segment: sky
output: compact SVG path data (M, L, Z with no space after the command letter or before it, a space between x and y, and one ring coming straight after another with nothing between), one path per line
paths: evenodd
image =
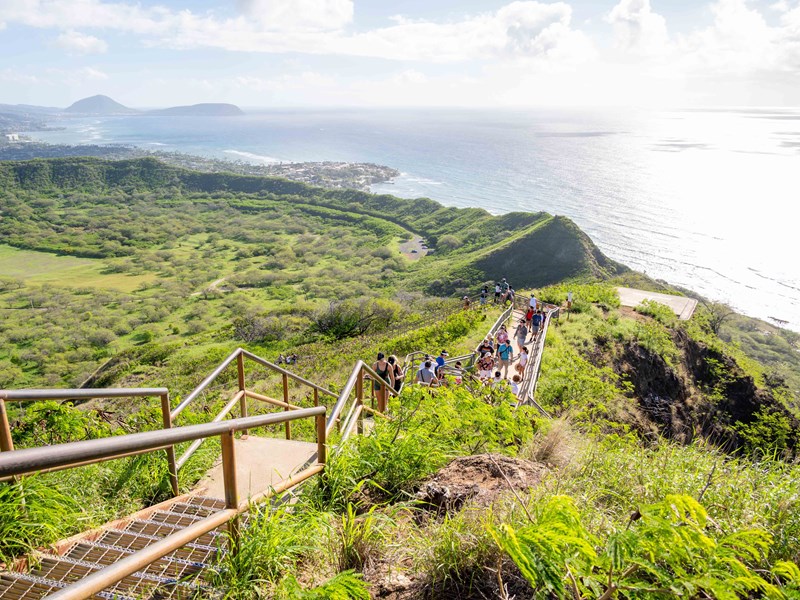
M62 107L89 95L105 94L126 105L141 108L205 102L230 102L245 107L516 107L585 106L627 107L800 106L800 0L610 0L549 2L489 0L171 0L0 0L0 103L23 103Z

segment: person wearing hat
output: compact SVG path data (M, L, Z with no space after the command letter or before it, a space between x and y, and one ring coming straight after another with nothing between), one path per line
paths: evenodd
M440 374L441 368L444 367L446 358L446 357L450 356L446 350L442 350L440 354L436 359L436 372L437 378Z

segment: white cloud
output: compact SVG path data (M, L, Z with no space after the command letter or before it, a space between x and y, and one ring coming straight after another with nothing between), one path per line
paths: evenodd
M105 53L108 47L107 43L103 40L93 36L70 30L59 35L54 42L56 46L66 50L71 53L79 55Z
M716 77L727 74L746 75L750 73L790 69L797 70L800 65L792 62L786 52L791 34L788 28L769 26L759 11L748 7L745 0L719 0L710 6L714 19L710 26L679 37L680 63L689 73L706 73Z
M353 20L354 5L352 0L239 0L238 4L241 11L248 16L260 22L263 27L270 30L295 30L299 29L318 30L337 30L347 25Z
M15 69L7 68L0 70L0 81L21 84L36 84L40 83L40 79L34 75L23 73Z
M653 12L649 0L621 0L608 15L607 20L613 27L617 46L629 52L648 56L661 55L667 51L668 37L666 21L660 14Z
M242 0L241 5L247 15L222 19L211 13L202 14L98 0L4 0L0 7L0 19L35 27L67 30L84 29L118 30L140 35L148 45L183 49L209 47L246 52L331 54L439 62L491 59L502 56L551 58L578 62L593 52L592 45L586 36L570 27L571 7L562 1L549 4L532 1L513 2L493 12L464 17L451 22L411 21L400 18L393 25L361 33L346 35L339 29L352 20L352 1L343 0Z

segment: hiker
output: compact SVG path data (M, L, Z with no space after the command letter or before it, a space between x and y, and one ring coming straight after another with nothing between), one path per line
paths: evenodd
M377 360L373 365L373 369L380 379L373 382L373 389L376 395L378 411L382 413L386 411L388 396L388 392L387 385L391 385L394 389L394 371L392 367L386 359L384 353L378 351Z
M507 330L505 325L501 325L496 335L496 341L498 345L504 342L507 342L509 338Z
M506 278L502 278L501 284L500 285L502 294L506 294L510 288L510 284L507 282Z
M463 299L463 309L465 310L469 310L471 302L468 296L464 296Z
M519 375L524 376L524 372L529 358L528 352L526 347L522 345L520 352L517 363L515 369Z
M515 374L511 381L511 390L515 397L518 397L520 390L520 385L522 380L519 374Z
M510 286L507 292L506 291L505 301L513 305L514 301L515 293L514 289Z
M497 304L499 303L502 292L502 289L500 283L496 283L495 286L494 303Z
M477 349L477 352L479 356L486 352L490 354L494 354L494 347L490 340L487 337L479 346Z
M479 378L484 381L488 380L491 377L491 373L494 367L494 360L492 356L489 352L484 352L478 362Z
M395 355L390 355L388 359L389 364L392 365L393 372L394 376L394 388L398 393L402 386L405 375L402 368L400 367L398 359Z
M416 374L416 382L429 385L434 385L438 384L438 379L433 369L433 362L430 360L426 360Z
M541 312L537 312L532 316L531 329L531 340L533 343L537 339L538 333L542 323L542 317Z
M504 371L504 377L508 377L508 370L513 358L513 349L510 343L506 340L499 345L497 351L497 356L499 360L499 365L497 368Z
M525 315L525 322L529 329L531 328L532 320L534 313L535 315L535 311L534 309L529 307Z
M461 385L463 381L463 366L461 361L456 361L455 365L454 376L456 385Z
M491 381L491 383L492 387L496 387L500 385L505 381L501 375L501 371L497 370L499 371L495 371L494 376Z
M278 365L285 364L287 361L286 357L281 353L278 358L277 361L277 363Z
M524 319L521 319L515 331L515 337L518 345L521 349L524 345L528 334L528 328L526 324Z
M436 359L436 367L435 372L437 376L440 376L441 370L445 365L446 359L449 355L446 350L442 350L440 354Z
M480 293L480 303L481 305L485 305L487 301L489 292L488 286L484 285Z
M529 302L529 307L535 312L536 312L537 306L537 300L536 298L532 293Z

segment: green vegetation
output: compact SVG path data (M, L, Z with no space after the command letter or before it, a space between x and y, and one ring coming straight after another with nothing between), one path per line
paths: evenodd
M661 304L622 308L611 281L663 287L606 259L569 220L540 213L492 216L482 210L445 208L433 202L315 188L285 180L187 171L149 160L111 162L87 159L0 163L0 335L0 387L126 386L169 385L174 404L239 345L267 358L296 351L300 358L291 370L333 390L341 389L355 360L372 361L378 351L400 356L418 350L455 355L471 351L500 312L495 306L463 311L458 301L428 296L470 293L500 273L518 285L538 286L536 297L560 305L574 291L572 310L550 325L536 396L555 420L545 420L530 406L515 407L508 390L467 384L431 390L410 386L391 405L392 421L380 419L332 454L323 474L308 481L295 502L254 509L237 555L225 554L205 577L226 598L364 598L377 595L411 597L704 598L800 598L800 499L797 336L707 307L683 323ZM149 454L0 484L0 561L161 500L170 494L163 453ZM155 400L10 405L14 444L25 447L160 428L161 414ZM178 425L209 421L238 388L235 367L227 369L179 419ZM205 443L181 473L182 488L189 490L219 453L216 441ZM247 363L247 389L280 398L281 376ZM485 480L448 481L447 467L457 457L470 457ZM421 235L435 252L412 263L399 252L399 242ZM313 403L307 388L292 383L288 398L302 407ZM296 439L312 440L311 423L296 422ZM250 415L270 409L253 400ZM280 426L254 433L276 436Z

